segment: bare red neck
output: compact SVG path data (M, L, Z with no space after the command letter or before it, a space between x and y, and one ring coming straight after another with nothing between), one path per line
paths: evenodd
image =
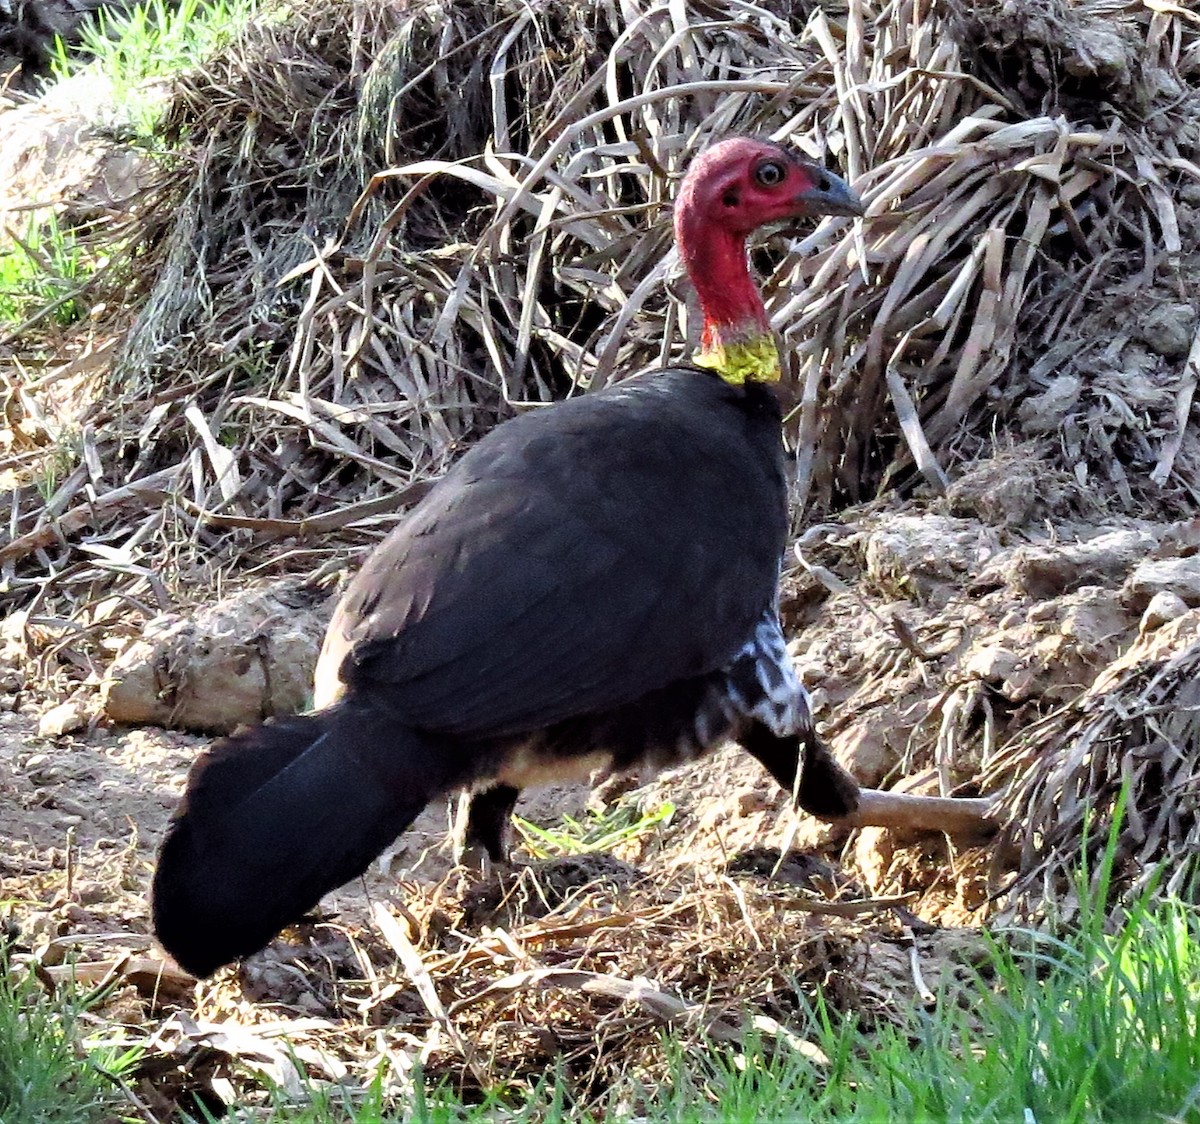
M698 296L702 317L701 346L694 358L695 363L716 369L728 382L779 381L779 360L766 311L759 291L750 274L745 247L746 235L706 219L685 193L677 205L676 238L681 259Z

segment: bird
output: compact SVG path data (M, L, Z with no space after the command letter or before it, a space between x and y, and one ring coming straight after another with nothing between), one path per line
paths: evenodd
M160 847L150 893L156 938L182 967L199 978L260 949L337 887L359 876L433 799L467 793L458 846L504 861L509 816L523 787L584 777L598 767L616 771L676 766L732 740L757 759L802 808L828 818L853 813L859 789L817 738L806 693L790 662L778 614L779 581L789 527L777 344L747 257L747 238L761 227L816 215L862 215L861 201L843 179L780 142L735 135L695 155L676 193L674 229L680 261L696 292L702 323L693 357L505 420L465 452L366 559L336 607L317 666L313 710L237 731L198 755Z

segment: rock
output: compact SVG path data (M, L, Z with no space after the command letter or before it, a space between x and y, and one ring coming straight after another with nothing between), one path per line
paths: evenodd
M1158 548L1155 552L1158 557L1184 556L1200 552L1200 518L1194 517L1170 525L1160 536Z
M943 603L955 593L962 582L962 576L979 567L998 550L998 542L991 531L972 522L938 515L893 517L871 533L867 541L866 558L868 576L885 592L916 599L924 603Z
M1152 597L1143 614L1139 626L1139 634L1144 634L1154 630L1186 613L1188 608L1184 600L1175 592L1164 590L1157 593Z
M1117 28L1106 26L1098 20L1091 23L1080 22L1063 46L1063 67L1074 78L1097 78L1116 85L1126 85L1129 80L1131 53L1129 43Z
M111 83L98 70L89 70L54 86L43 97L0 114L0 162L7 172L0 180L0 217L22 232L28 220L26 210L30 200L47 205L65 205L78 217L93 217L123 211L153 176L153 161L129 145L117 145L102 135L106 122L101 118L112 112L115 96ZM159 84L165 99L166 84Z
M62 813L67 817L71 817L80 822L90 814L88 808L81 803L64 796L57 792L52 795L48 795L40 801L42 806L56 810ZM74 776L69 779L79 779Z
M51 767L52 759L48 753L35 753L24 761L23 768L26 775L35 783L39 783L37 778L41 776Z
M27 648L25 635L29 613L24 610L15 610L0 619L0 665L17 668L27 656Z
M1046 498L1047 465L1031 445L971 465L947 488L946 501L950 514L961 517L975 517L992 526L1015 527L1028 522Z
M1021 667L1004 682L1003 693L1014 704L1037 698L1059 700L1077 693L1081 684L1089 683L1103 667L1113 660L1129 637L1134 623L1122 607L1119 593L1094 586L1085 586L1057 601L1058 621L1047 621L1025 648Z
M1088 585L1118 584L1158 543L1156 535L1144 529L1121 529L1100 534L1091 539L1073 543L1027 545L999 554L981 573L978 580L983 587L1006 585L1020 595L1037 600L1046 600Z
M93 880L82 880L75 883L73 889L73 895L77 903L84 906L97 905L107 900L108 893L103 885Z
M24 763L24 772L27 779L31 784L41 787L60 784L66 781L76 781L90 779L94 774L86 761L79 761L70 756L54 757L44 753L39 753L30 756Z
M1059 698L1078 692L1080 685L1091 682L1099 670L1113 659L1132 636L1134 621L1123 605L1120 591L1087 585L1071 593L1030 606L1025 622L990 632L963 658L958 670L966 676L986 683L1010 703L1017 704L1040 698Z
M1112 648L1113 641L1130 630L1133 623L1120 602L1120 598L1111 591L1098 587L1084 587L1062 600L1059 627L1062 636L1075 642L1077 646L1090 650L1102 652L1105 663L1117 654Z
M1197 329L1198 314L1194 305L1182 302L1168 302L1159 305L1143 316L1135 329L1138 337L1154 352L1167 359L1174 360L1185 358L1189 352Z
M42 714L38 726L38 736L45 738L56 738L83 728L87 725L90 717L90 709L83 698L76 697L67 700Z
M1078 405L1082 384L1081 380L1074 376L1064 375L1054 379L1043 393L1026 398L1018 408L1017 415L1025 433L1035 436L1051 434L1057 431L1062 422Z
M972 651L963 665L963 671L967 676L991 683L1002 683L1012 677L1018 668L1020 661L1016 653L1001 645L989 645Z
M851 726L830 738L830 746L838 762L851 773L860 784L867 787L877 787L885 777L895 769L903 759L910 730L889 708L884 707L863 716Z
M67 928L61 908L39 911L33 911L22 917L20 925L22 942L39 951L37 961L47 968L62 963L66 954L65 942L60 942L56 939L63 936Z
M763 790L754 788L741 790L737 795L739 816L745 817L753 813L770 810L772 803Z
M1134 610L1140 612L1148 608L1153 599L1160 593L1174 594L1189 608L1200 607L1200 554L1187 557L1163 559L1146 559L1139 564L1128 579L1123 590L1124 599Z
M303 709L310 698L313 672L331 610L326 597L295 582L284 582L270 588L247 590L187 617L168 613L149 622L142 637L132 642L114 662L102 690L105 712L112 721L129 724L149 723L211 733L229 733L240 725Z

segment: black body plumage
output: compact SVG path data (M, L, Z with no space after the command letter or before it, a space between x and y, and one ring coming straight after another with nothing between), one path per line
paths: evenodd
M412 727L470 738L525 734L571 717L624 705L658 688L722 668L745 643L762 613L773 604L787 526L779 410L772 392L758 385L737 389L708 373L682 368L654 372L600 393L525 414L500 427L467 454L367 561L340 606L331 627L330 647L342 636L347 656L339 671L350 691L384 689L398 715Z
M772 389L759 385L732 386L711 372L680 366L632 378L608 390L531 412L500 426L465 455L368 559L336 611L321 663L340 677L340 699L315 715L276 721L223 740L193 766L186 798L167 833L154 879L154 921L158 936L184 967L200 975L258 948L337 885L359 874L431 799L462 787L476 791L465 840L498 854L501 830L522 785L578 772L578 765L605 760L615 769L676 763L733 736L790 789L803 755L807 761L799 802L827 815L853 810L855 788L813 738L802 691L787 664L775 618L778 575L788 525L779 409Z

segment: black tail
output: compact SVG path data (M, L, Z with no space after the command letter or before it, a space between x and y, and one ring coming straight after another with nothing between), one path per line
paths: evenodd
M160 942L186 970L201 977L264 946L281 929L315 906L325 893L361 874L378 854L409 825L430 799L448 790L458 781L452 748L439 746L357 700L348 700L325 712L270 721L217 742L192 766L184 796L160 849L152 890L153 925Z

